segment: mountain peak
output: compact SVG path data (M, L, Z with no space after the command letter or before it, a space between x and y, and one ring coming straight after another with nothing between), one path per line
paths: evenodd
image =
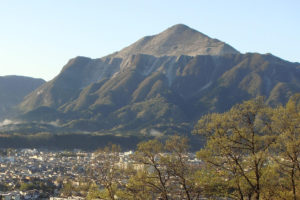
M169 31L180 32L188 30L197 31L184 24L177 24L175 25L174 25L165 30L165 31Z
M206 35L183 24L177 24L156 35L143 37L139 40L131 45L114 54L114 57L119 57L123 58L135 54L147 54L159 57L164 56L172 56L187 55L191 56L202 55L214 55L233 54L240 53L229 45L216 39L212 39Z

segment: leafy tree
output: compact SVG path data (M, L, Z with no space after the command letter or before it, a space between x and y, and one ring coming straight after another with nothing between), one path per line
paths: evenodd
M161 198L164 199L197 199L199 196L199 189L195 184L195 175L198 168L189 163L188 151L189 149L188 138L177 135L169 137L164 143L156 139L140 143L133 157L136 165L143 166L135 175L131 176L127 185L126 186L126 190L136 198L132 199L145 199L145 195L149 199Z
M87 200L91 200L96 199L100 197L100 190L98 186L94 183L92 184L91 184L88 190L87 199Z
M64 195L62 196L71 196L72 194L75 190L75 189L71 181L68 180L65 184L63 184L62 192L60 192Z
M148 186L150 185L145 183L148 178L149 173L147 171L143 170L139 170L137 171L135 170L130 172L131 175L128 177L128 181L124 186L123 190L119 191L118 196L120 199L133 200L140 200L155 199L157 194L153 192L153 190L152 186Z
M209 166L214 173L222 177L223 182L228 183L227 192L219 195L223 196L227 195L235 199L255 199L259 200L262 192L263 184L263 179L268 175L268 168L264 167L269 163L268 154L268 150L271 144L275 142L276 136L273 134L271 126L271 109L266 106L262 98L257 98L235 106L227 112L219 114L214 113L203 116L198 122L195 129L195 133L207 136L207 143L204 149L200 150L196 155L201 159Z
M187 138L178 135L174 135L169 137L166 141L164 147L165 151L169 153L162 157L162 162L165 167L172 178L172 185L176 187L172 191L178 191L180 198L190 200L195 198L199 195L195 186L194 182L194 178L195 172L197 168L189 163L188 158L189 160L188 153L189 147Z
M297 185L299 190L300 180L300 143L300 94L299 94L292 97L288 102L285 107L281 106L274 110L276 114L273 117L273 125L274 129L279 135L277 142L273 150L277 153L275 157L275 161L279 164L279 169L282 174L289 180L284 182L283 181L282 185L290 185L292 192L292 199L296 200L300 198L300 191L297 190Z
M150 140L146 142L142 142L138 144L137 151L135 152L134 159L137 163L144 166L144 170L140 172L139 177L141 182L151 189L151 193L159 194L162 199L166 200L170 199L168 185L170 180L170 176L167 172L166 168L161 165L161 158L163 150L163 144L155 138L154 140Z
M210 166L206 165L202 166L200 170L198 170L195 174L195 185L197 185L201 192L201 196L208 198L219 196L221 193L223 197L229 196L227 194L230 187L229 183L226 181L224 181L224 177L220 175L220 173L216 170L212 170Z
M122 169L120 168L119 163L120 157L119 157L121 150L120 146L114 144L110 144L104 148L99 150L95 153L96 155L94 162L91 167L92 176L103 188L104 189L100 191L99 196L103 199L108 199L112 200L116 199L116 196L119 188L121 184L121 181L123 177Z

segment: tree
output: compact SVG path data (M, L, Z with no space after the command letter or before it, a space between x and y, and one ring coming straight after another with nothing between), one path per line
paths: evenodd
M165 167L161 163L161 158L163 150L163 144L155 138L154 140L150 140L146 142L142 142L138 144L137 150L133 158L135 162L144 166L144 170L141 170L138 175L141 176L139 180L149 188L151 193L159 194L162 199L166 200L170 199L168 186L170 179L170 177Z
M148 175L149 177L149 172L145 170L133 170L128 178L128 181L126 185L124 185L123 190L120 191L119 194L120 199L133 200L145 200L156 199L157 196L157 192L153 189L153 185L148 183L150 181Z
M189 163L188 158L189 160L188 153L189 147L187 138L177 135L175 135L168 138L165 143L164 148L167 153L162 159L163 164L166 168L172 179L172 185L176 186L173 190L174 192L178 191L181 199L185 199L189 200L194 199L199 195L199 193L196 188L194 180L196 169L198 168Z
M297 185L299 184L300 174L300 120L300 93L290 98L288 102L285 107L281 106L274 110L276 114L273 117L273 125L274 129L279 135L276 145L274 146L274 150L277 154L274 156L275 160L279 165L280 172L285 175L288 179L289 184L283 183L286 185L290 185L292 189L292 198L295 200L300 197L299 190L297 193Z
M89 188L88 190L87 197L86 196L87 200L91 200L96 199L100 197L100 192L99 188L96 184L92 183Z
M123 175L121 167L119 166L120 154L121 150L120 146L113 144L111 144L102 149L99 149L95 154L96 156L93 163L92 163L90 171L93 178L94 179L103 187L103 190L99 192L99 196L103 199L115 200L119 188L121 184L121 182Z
M228 112L220 114L213 113L205 115L198 121L194 132L206 136L207 140L205 148L199 151L196 155L202 160L217 174L222 178L223 182L228 182L227 195L236 199L255 199L259 200L262 190L263 184L263 180L268 173L267 165L269 161L268 156L268 150L270 145L274 143L276 138L272 131L271 122L272 110L264 104L262 97L233 106ZM225 197L226 193L220 195Z
M143 166L132 176L130 178L126 188L127 193L134 197L133 199L152 199L159 198L167 200L168 199L197 199L199 196L199 191L195 184L195 175L198 168L189 163L188 150L189 150L188 139L178 135L174 135L167 138L165 142L158 141L157 139L146 141L148 142L142 142L138 144L138 148L133 157L136 166Z
M20 185L20 190L22 191L26 191L31 190L35 188L35 185L32 183L26 183L22 182Z
M69 179L63 186L62 190L61 192L63 196L71 196L72 194L75 190L75 189L71 181Z

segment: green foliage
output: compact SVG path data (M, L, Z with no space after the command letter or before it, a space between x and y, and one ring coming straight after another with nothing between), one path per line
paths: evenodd
M53 194L55 187L51 182L37 179L34 179L29 182L21 182L18 186L17 188L22 191L26 191L35 189L37 190L41 190L46 194Z
M86 200L91 200L99 198L101 194L100 195L100 190L97 186L96 184L91 184L89 188L88 193L86 198L88 199Z
M133 162L125 166L120 165L119 159L120 147L112 144L95 152L97 157L90 170L97 183L90 186L87 199L93 199L97 198L111 200L118 199L139 200L160 198L165 200L174 199L185 199L192 200L201 198L214 199L219 199L223 198L245 200L260 200L299 199L300 180L299 175L299 143L300 106L299 101L300 95L295 95L286 105L275 108L268 107L261 97L236 105L227 112L207 114L200 119L195 127L195 134L205 136L207 140L204 148L197 152L197 157L202 161L200 165L191 164L188 157L189 151L188 139L178 135L171 136L164 140L154 139L139 143L135 152L132 156Z
M197 156L205 162L206 170L201 172L204 181L200 179L199 184L212 189L205 189L209 196L216 195L222 197L226 196L235 199L294 199L298 198L299 179L300 133L300 116L299 95L295 95L290 100L285 107L281 106L273 109L266 106L262 98L258 98L235 106L227 112L219 114L215 113L203 116L198 122L193 132L207 136L207 143L205 147L197 153Z
M60 195L65 197L74 196L84 196L84 197L88 196L89 190L91 190L92 192L93 187L91 183L86 181L87 180L79 180L79 186L78 183L75 184L72 179L66 179L60 191Z
M9 191L10 191L11 188L6 184L0 183L0 191L4 192Z
M35 185L32 183L21 183L20 188L21 191L26 191L34 189L36 189Z
M116 196L118 191L120 187L121 181L124 177L122 167L119 166L120 154L121 150L120 146L114 144L110 144L102 149L100 149L95 152L96 156L96 158L93 163L93 165L90 170L91 172L92 177L99 183L102 189L101 190L97 192L97 195L103 199L114 200L116 199Z
M145 184L146 181L150 181L148 180L147 179L147 172L143 170L135 171L136 170L129 172L130 175L128 181L124 187L124 189L119 191L118 193L118 197L122 198L120 199L134 200L138 200L153 199L155 196L155 192L153 192L153 189L148 185L150 184Z
M188 153L189 147L187 138L176 135L168 137L164 143L156 139L139 143L137 150L134 155L133 158L135 162L135 166L141 168L137 173L130 176L129 182L126 187L127 194L131 194L131 196L138 196L142 197L144 195L151 199L159 197L163 199L194 199L199 195L200 189L195 183L195 174L197 170L197 167L188 162Z
M275 113L273 117L273 125L274 129L279 135L276 143L273 147L273 151L277 153L274 157L274 160L278 163L279 167L279 172L288 180L280 184L291 189L291 196L295 199L300 198L300 192L298 188L299 188L300 184L300 135L300 103L299 105L300 93L292 97L289 101L285 107L281 106L275 109Z
M62 190L61 192L63 196L72 196L72 192L75 191L75 188L71 182L71 181L66 182L68 183L63 184Z

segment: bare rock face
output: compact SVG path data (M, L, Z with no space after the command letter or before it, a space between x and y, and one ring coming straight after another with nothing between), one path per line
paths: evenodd
M157 57L166 56L172 56L187 55L191 56L202 55L214 55L235 54L239 52L229 45L216 39L213 39L195 30L190 28L185 25L179 24L169 28L161 33L153 36L147 36L139 40L133 44L123 49L119 52L114 55L114 57L119 57L124 58L134 54L145 54L152 55Z

